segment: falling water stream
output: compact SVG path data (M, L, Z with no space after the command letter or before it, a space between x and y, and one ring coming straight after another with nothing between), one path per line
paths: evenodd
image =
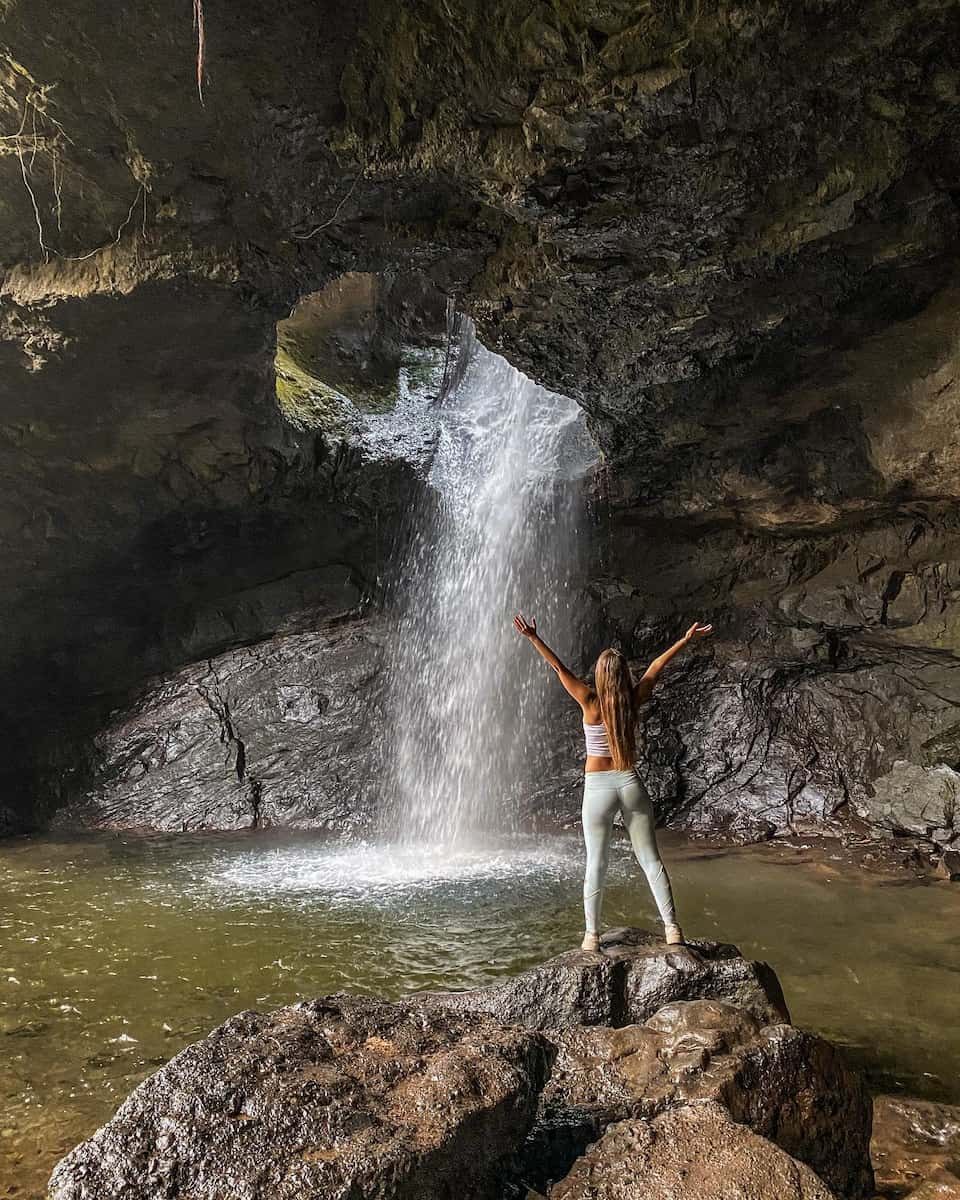
M520 798L546 766L556 680L511 626L516 611L537 617L540 629L566 653L575 627L575 584L582 513L575 481L596 457L577 404L537 385L476 341L472 325L466 321L460 352L465 364L457 384L439 401L435 449L429 478L435 502L425 509L402 570L398 638L391 666L386 728L386 778L392 803L385 816L385 834L403 843L435 847L466 846L481 836L512 831Z

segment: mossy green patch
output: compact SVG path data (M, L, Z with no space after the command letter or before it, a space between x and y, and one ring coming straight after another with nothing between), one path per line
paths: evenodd
M353 428L348 398L322 382L300 367L286 349L278 345L275 357L277 403L286 419L300 429L321 429L325 432L344 435Z

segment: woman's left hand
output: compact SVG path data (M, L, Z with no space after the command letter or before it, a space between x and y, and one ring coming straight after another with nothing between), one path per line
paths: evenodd
M685 641L692 641L698 638L706 637L712 632L713 628L712 624L702 624L696 621L688 630L685 636Z
M514 618L513 623L515 628L521 635L529 638L535 636L537 631L535 619L528 623L522 615L518 614Z

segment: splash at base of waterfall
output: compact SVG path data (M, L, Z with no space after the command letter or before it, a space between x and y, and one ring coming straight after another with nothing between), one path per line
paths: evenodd
M436 845L333 843L318 854L314 846L284 846L266 854L256 847L226 867L206 875L207 884L241 894L318 896L333 904L359 902L393 907L409 896L444 890L449 884L487 885L494 881L511 881L579 878L581 849L571 838L527 837L480 841L470 848Z

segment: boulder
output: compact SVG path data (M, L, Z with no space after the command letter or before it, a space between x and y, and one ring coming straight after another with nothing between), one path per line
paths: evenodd
M960 850L949 850L943 852L937 865L936 872L938 876L954 882L960 882Z
M341 995L306 1001L268 1013L242 1012L178 1055L133 1091L110 1122L60 1162L51 1179L50 1200L139 1200L173 1193L194 1200L263 1200L449 1197L501 1200L519 1185L545 1190L566 1175L591 1143L622 1122L654 1121L678 1106L717 1102L731 1118L814 1170L837 1192L855 1200L870 1194L873 1182L868 1155L871 1107L862 1079L826 1041L787 1025L775 995L751 977L733 948L708 943L669 952L641 930L622 930L610 937L615 954L571 952L491 988L466 993L426 994L397 1003ZM640 994L627 988L659 954L695 997L713 986L737 1000L693 998L660 1004L644 1023L623 1023ZM734 984L713 966L740 961Z
M897 759L889 773L875 780L873 784L873 795L860 800L857 807L871 823L898 833L906 832L918 834L944 846L951 846L960 839L960 827L957 823L957 814L960 809L960 774L944 763L928 767Z
M341 996L303 1002L265 1014L247 1011L231 1017L204 1040L184 1050L134 1090L109 1122L59 1162L51 1177L49 1200L145 1200L174 1195L195 1200L354 1200L359 1196L414 1200L426 1197L495 1200L531 1121L549 1065L549 1046L539 1034L500 1026L482 1017Z
M567 1177L549 1191L550 1200L693 1200L828 1200L835 1195L812 1170L748 1128L733 1121L721 1105L708 1101L679 1107L648 1121L638 1119L616 1123L575 1165Z
M734 945L695 940L682 947L668 947L650 931L623 928L610 931L601 938L601 952L570 951L495 984L460 992L423 994L422 999L427 1005L488 1014L503 1022L540 1030L558 1029L573 1025L620 1025L642 1021L671 1001L711 997L740 1005L765 1024L790 1020L779 982L769 965L744 959Z
M699 1000L667 1004L645 1023L614 1029L596 1027L570 1028L551 1035L558 1052L554 1069L541 1097L537 1124L531 1134L526 1154L527 1176L540 1186L559 1177L605 1128L623 1119L652 1118L676 1105L703 1100L717 1101L735 1118L818 1172L837 1192L850 1196L869 1196L872 1183L869 1155L872 1104L861 1076L846 1065L838 1051L825 1040L785 1024L763 1025L746 1010L718 1001Z
M659 937L647 931L631 928L615 928L601 937L601 950L612 963L615 978L620 973L619 1009L615 1013L614 1024L636 1023L645 1021L666 1004L679 1000L718 999L742 1007L764 1023L789 1022L790 1018L780 982L768 963L744 959L737 946L694 939L681 948L666 948Z
M620 975L607 955L573 950L491 985L457 992L424 993L419 997L427 1007L488 1014L500 1022L538 1030L561 1028L570 1025L612 1025L617 1006L615 994Z

